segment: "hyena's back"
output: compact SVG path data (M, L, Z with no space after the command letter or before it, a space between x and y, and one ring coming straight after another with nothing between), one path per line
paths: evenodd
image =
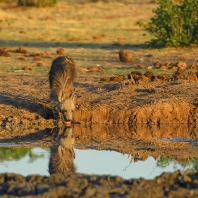
M49 79L51 91L51 99L55 101L59 100L58 101L60 102L70 97L70 96L73 92L74 88L73 89L73 84L76 74L75 64L73 60L72 59L65 56L63 56L56 58L52 63L50 72L49 73Z

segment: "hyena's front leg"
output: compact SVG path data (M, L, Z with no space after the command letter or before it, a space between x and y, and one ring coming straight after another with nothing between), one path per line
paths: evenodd
M61 136L63 135L65 126L63 125L62 125L59 127L56 126L53 130L53 141L56 143L58 143L60 139Z
M58 106L54 106L53 111L54 115L54 119L57 121L61 120L60 119L59 111L57 107Z
M64 121L64 117L62 113L57 106L54 106L53 110L55 121L57 126L61 126L62 125Z

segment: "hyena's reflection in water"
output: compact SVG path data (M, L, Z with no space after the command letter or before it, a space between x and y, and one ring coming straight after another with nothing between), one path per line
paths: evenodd
M67 127L63 126L62 128L55 128L53 131L53 145L50 149L51 153L50 155L49 168L49 172L50 174L57 173L67 173L72 172L73 174L76 170L76 168L73 162L73 161L75 157L74 147L73 145L75 141L75 139L72 133L72 127Z

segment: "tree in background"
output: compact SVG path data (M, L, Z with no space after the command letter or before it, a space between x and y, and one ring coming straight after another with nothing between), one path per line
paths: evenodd
M145 28L147 32L148 32L155 37L149 43L150 47L165 47L174 46L172 47L181 46L188 46L191 44L198 44L198 0L159 0L159 7L153 10L154 17L152 17L150 22L146 24L141 21L136 22L138 25Z
M59 0L18 0L18 6L34 6L38 7L51 6L55 5L58 1Z

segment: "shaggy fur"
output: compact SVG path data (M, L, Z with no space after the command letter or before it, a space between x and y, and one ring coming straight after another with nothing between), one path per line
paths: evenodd
M49 172L50 174L57 173L63 173L61 174L72 172L73 174L76 170L76 168L73 162L73 161L75 157L74 148L73 146L75 139L73 136L72 132L72 128L67 128L63 126L62 128L55 128L53 133L54 147L53 145L50 149L51 152L49 164Z
M49 77L50 87L51 91L50 98L54 104L54 109L55 119L60 119L60 117L65 121L69 120L70 122L72 119L72 113L75 109L74 96L74 90L73 83L76 76L76 72L75 65L74 61L72 59L65 56L61 56L57 58L52 62L50 73L49 71Z

